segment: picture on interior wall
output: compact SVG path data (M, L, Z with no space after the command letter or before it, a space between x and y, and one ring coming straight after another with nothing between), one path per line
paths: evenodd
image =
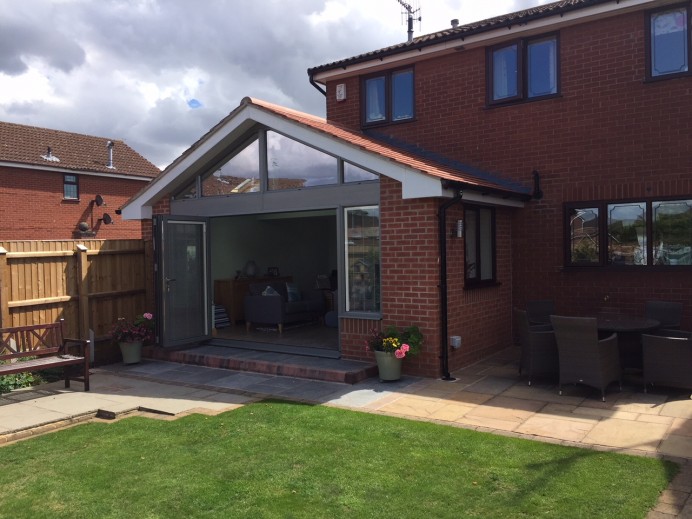
M268 267L267 272L267 276L270 277L278 277L280 276L280 272L278 267Z

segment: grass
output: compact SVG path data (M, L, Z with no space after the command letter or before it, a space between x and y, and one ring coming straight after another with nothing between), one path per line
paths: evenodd
M579 449L475 432L452 427L319 406L267 400L216 416L193 415L171 422L135 417L112 423L89 423L0 448L0 517L69 518L241 517L266 518L468 517L643 518L679 468L674 464L660 460Z

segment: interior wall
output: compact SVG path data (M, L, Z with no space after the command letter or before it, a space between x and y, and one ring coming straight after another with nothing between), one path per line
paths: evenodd
M313 288L317 274L330 274L337 266L337 241L336 214L327 216L291 217L277 219L265 218L261 215L253 215L215 218L211 220L211 261L212 279L225 279L234 278L238 270L242 272L247 261L252 260L256 263L258 276L265 275L269 267L277 267L282 276L291 276L302 290Z

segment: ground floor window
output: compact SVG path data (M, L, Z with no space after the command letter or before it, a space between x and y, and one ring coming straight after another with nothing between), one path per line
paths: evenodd
M345 250L346 284L346 311L353 312L380 313L380 221L379 206L349 207L344 210L345 232L346 243Z
M580 204L566 204L566 266L595 266L616 265L631 266L692 265L692 200L649 200L618 202L603 202Z
M464 212L465 242L465 285L469 286L494 283L496 274L495 263L495 213L494 208L484 207L466 206Z

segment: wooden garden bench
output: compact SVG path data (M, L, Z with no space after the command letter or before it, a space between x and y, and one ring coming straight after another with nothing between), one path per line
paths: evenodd
M72 366L79 366L79 373L71 379L84 382L84 391L89 391L89 365L90 359L89 340L72 339L63 337L64 320L54 323L5 328L0 328L0 361L4 361L0 366L0 375L6 375L39 370L56 367L63 367L66 388L70 388L70 377L73 370Z

